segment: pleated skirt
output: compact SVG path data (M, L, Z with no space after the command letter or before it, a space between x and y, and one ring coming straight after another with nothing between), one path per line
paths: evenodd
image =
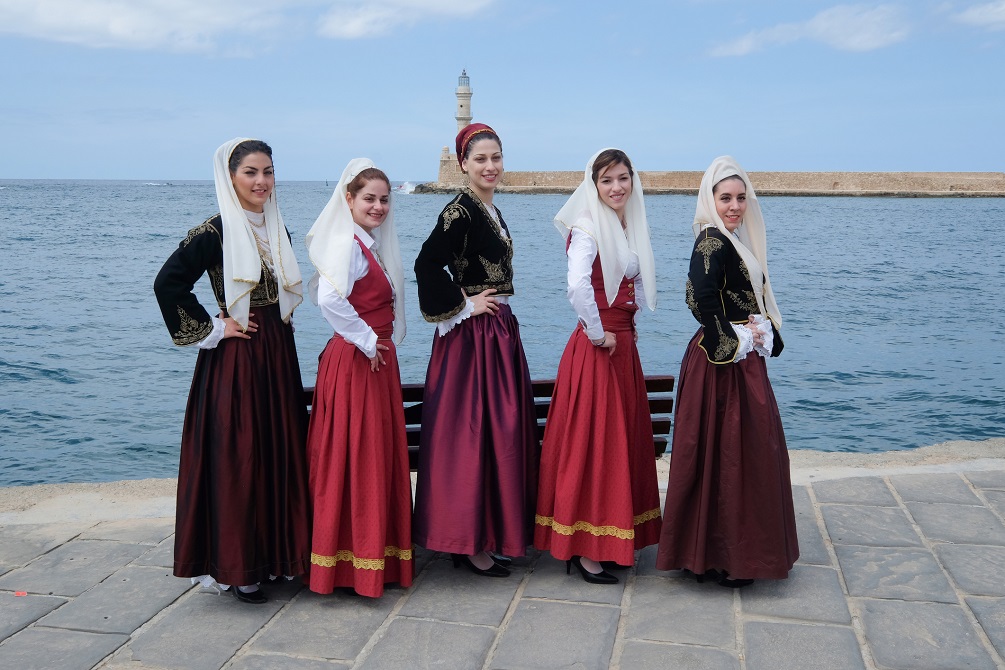
M258 329L249 339L233 338L223 339L216 348L199 352L185 416L178 479L174 572L179 578L209 575L223 584L250 585L275 576L300 576L308 571L310 552L310 512L306 450L307 415L292 327L282 322L278 305L253 308Z

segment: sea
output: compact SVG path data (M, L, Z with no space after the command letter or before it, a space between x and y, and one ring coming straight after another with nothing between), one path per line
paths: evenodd
M1002 243L1005 198L763 197L772 281L783 317L784 353L767 362L790 448L838 452L876 452L914 448L951 440L978 440L1005 436L1005 247ZM0 180L0 233L8 245L0 274L0 486L176 476L183 415L197 351L173 346L155 301L151 284L163 262L189 230L217 211L213 183L208 181ZM564 244L551 221L567 196L498 194L496 200L515 239L515 295L513 302L533 378L552 378L576 319L566 297ZM695 197L655 194L645 199L657 265L658 307L639 316L639 350L647 374L677 374L684 348L698 325L683 302ZM405 261L407 336L399 349L403 382L423 381L434 331L418 311L412 261L450 196L413 194L406 186L393 192L393 209ZM279 182L276 193L305 278L312 273L302 240L336 184L321 182ZM308 299L293 316L304 385L314 384L318 358L332 332ZM216 308L206 278L196 291L211 312Z

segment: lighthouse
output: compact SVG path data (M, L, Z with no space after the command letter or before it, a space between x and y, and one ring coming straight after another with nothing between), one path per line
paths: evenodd
M457 101L456 112L457 128L458 132L471 123L472 119L471 108L471 102L472 92L470 86L470 81L465 69L462 69L462 73L458 78L458 85L455 91Z

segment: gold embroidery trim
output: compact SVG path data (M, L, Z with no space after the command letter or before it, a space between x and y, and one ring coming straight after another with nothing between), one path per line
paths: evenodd
M694 250L703 255L705 272L707 275L710 271L710 259L716 252L723 248L723 243L715 237L705 237L696 246Z
M493 263L479 254L479 259L486 273L487 278L490 282L497 283L505 282L506 278L504 269L502 263Z
M467 211L463 206L456 202L452 202L444 209L441 215L443 222L443 230L448 231L452 223L461 217L470 218Z
M207 323L201 323L197 320L189 315L181 306L177 306L177 310L180 321L180 330L172 335L173 341L178 345L182 346L196 343L206 338L213 330L213 325L211 321Z
M611 525L603 526L597 526L586 521L577 521L570 525L561 524L551 517L535 515L535 521L537 525L550 528L555 532L562 535L571 536L576 532L585 532L597 537L610 536L626 540L632 540L635 536L634 528L626 529ZM636 526L660 516L660 511L657 507L642 514L633 517L633 525Z
M351 550L339 550L333 556L311 553L311 563L321 567L334 568L338 562L352 562L354 569L367 570L384 570L386 560L374 558L363 558L355 556ZM384 552L385 558L394 557L404 561L412 561L412 550L399 548L394 546L386 546Z

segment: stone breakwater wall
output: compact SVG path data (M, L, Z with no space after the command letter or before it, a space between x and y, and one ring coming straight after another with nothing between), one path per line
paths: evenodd
M1005 197L1005 173L997 172L750 172L749 176L759 195L825 196L972 197ZM583 171L514 171L505 173L497 191L517 193L571 193L583 178ZM703 171L639 171L645 193L697 194ZM415 192L436 193L453 192L465 184L465 178L454 161L446 164L442 161L438 182L419 184Z

